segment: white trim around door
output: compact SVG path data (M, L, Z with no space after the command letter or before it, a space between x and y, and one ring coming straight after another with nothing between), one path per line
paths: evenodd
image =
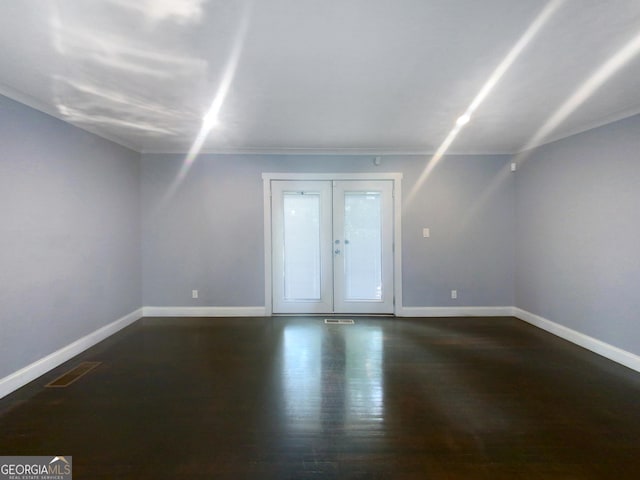
M272 181L286 180L307 181L327 181L389 180L393 182L393 243L394 315L402 311L402 282L401 261L402 257L401 246L401 187L402 173L349 173L333 174L329 173L315 174L287 173L263 173L264 241L265 283L265 314L268 316L273 314L273 303L272 250L273 246L272 227Z

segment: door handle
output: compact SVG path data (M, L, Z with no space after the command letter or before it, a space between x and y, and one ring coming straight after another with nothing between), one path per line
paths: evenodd
M338 253L339 255L341 251L339 250L341 249L337 249L333 252L337 255Z

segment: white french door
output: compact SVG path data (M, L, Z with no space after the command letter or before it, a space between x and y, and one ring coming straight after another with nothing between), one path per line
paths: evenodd
M393 223L393 180L364 180L322 181L272 180L271 185L272 277L273 313L393 313L394 278L393 251L394 228Z
M272 205L273 313L324 313L333 311L332 249L326 249L332 245L332 187L330 181L273 181L271 185Z

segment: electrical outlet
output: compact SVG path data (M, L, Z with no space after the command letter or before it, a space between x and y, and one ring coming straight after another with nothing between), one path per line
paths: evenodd
M192 297L193 299L197 299L198 297L198 290L192 290Z
M423 238L429 238L430 236L430 229L428 228L423 228Z
M458 294L457 290L451 290L451 298L453 299L457 299Z

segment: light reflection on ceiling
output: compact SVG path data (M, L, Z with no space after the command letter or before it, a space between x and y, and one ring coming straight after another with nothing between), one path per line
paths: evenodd
M158 22L168 20L183 24L197 23L201 20L203 13L203 4L208 0L138 0L134 1L124 0L111 0L113 4L123 8L132 10L134 12L143 15L153 22Z
M561 124L602 87L617 73L635 59L640 53L640 31L635 35L600 66L569 96L537 131L524 146L522 151L515 159L516 164L521 163L532 148L544 142Z
M213 129L220 126L220 115L235 77L239 62L243 52L243 48L251 18L250 4L247 4L240 17L234 40L219 84L208 109L202 118L200 128L183 161L177 174L156 206L153 213L152 217L162 210L166 204L173 197L188 174L198 156L201 152ZM220 135L222 129L218 128L216 134Z
M409 192L405 201L405 208L410 205L418 191L422 188L430 174L450 148L457 137L463 129L469 122L476 111L494 89L512 65L516 62L527 46L532 42L554 14L561 7L565 0L551 0L539 14L494 70L463 114L456 120L455 124L435 153L428 161L418 179Z
M63 118L74 124L96 128L108 127L125 136L132 130L147 137L160 137L189 135L200 113L183 105L179 94L195 83L203 83L207 69L207 62L201 58L192 57L178 49L160 52L151 41L121 29L113 23L103 23L100 29L86 26L75 10L70 11L68 2L54 2L50 28L54 47L57 53L65 59L65 72L51 75L57 110ZM183 2L172 1L129 3L111 0L110 10L140 17L139 22L154 22L150 29L162 28L155 23L161 20L193 23L201 18L203 0ZM149 83L173 93L168 96L157 96L148 87ZM122 82L114 77L114 71L126 76L130 81Z
M516 155L498 171L491 182L476 199L468 211L462 216L459 226L459 233L463 232L466 227L475 219L480 218L477 213L486 207L493 194L499 191L503 184L509 177L514 170L522 167L537 146L546 143L563 123L568 118L586 102L617 73L640 55L640 32L621 47L601 65L580 85L576 89L540 127L532 136L528 142L524 145L523 150Z
M198 138L204 116L216 124L216 135L207 135L197 152L342 153L391 154L512 153L640 112L640 63L630 44L627 56L619 49L640 33L640 3L636 0L529 0L521 3L510 0L397 0L355 0L348 2L265 0L143 0L132 2L124 0L24 0L0 4L0 93L15 99L142 152L188 152ZM553 9L543 28L519 52L516 47L544 9ZM231 81L225 80L247 9L251 14ZM220 91L225 91L223 107L214 115L206 115ZM611 66L609 73L591 77L603 64Z

